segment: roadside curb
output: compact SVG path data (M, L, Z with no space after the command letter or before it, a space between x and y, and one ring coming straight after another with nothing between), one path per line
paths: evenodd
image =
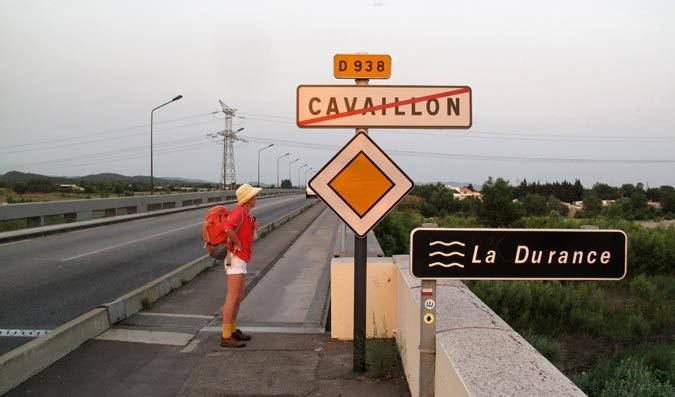
M0 395L4 394L74 350L88 340L101 334L115 324L142 310L144 304L149 305L182 286L204 270L219 262L207 255L204 255L114 300L88 312L42 336L20 347L0 356ZM313 200L302 207L260 228L261 237L301 214L319 202L319 200Z

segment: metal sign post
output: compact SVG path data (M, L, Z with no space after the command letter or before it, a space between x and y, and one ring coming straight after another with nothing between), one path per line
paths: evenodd
M435 371L435 363L436 351L435 347L436 341L436 280L421 280L420 341L419 349L420 355L419 378L420 385L419 390L419 396L424 397L434 397Z
M367 298L366 294L367 284L367 236L360 237L355 234L354 247L354 302L353 347L353 370L356 372L365 372L366 368L366 350L365 346L366 336L366 302ZM368 79L356 79L356 85L368 85ZM357 128L355 132L357 135L361 133L368 134L368 129Z
M419 377L419 397L433 397L435 392L435 365L436 351L435 347L436 341L436 280L421 280L420 299L420 339L419 352L420 356ZM437 227L437 224L423 224L422 227L432 228Z

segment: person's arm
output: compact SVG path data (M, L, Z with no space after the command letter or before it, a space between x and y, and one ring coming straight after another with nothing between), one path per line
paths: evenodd
M224 230L226 235L229 239L229 241L233 244L235 252L243 248L241 243L239 239L236 234L235 229L238 229L243 220L243 215L242 211L235 210L231 212Z

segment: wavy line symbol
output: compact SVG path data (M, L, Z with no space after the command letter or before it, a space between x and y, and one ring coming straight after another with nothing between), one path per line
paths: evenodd
M463 257L465 257L465 255L463 253L454 251L449 253L445 253L440 251L437 251L430 253L429 256L433 256L440 255L447 257L453 256L455 255Z
M462 247L465 247L465 244L459 241L446 242L440 241L434 241L429 244L429 246L439 245L448 246L458 245Z
M450 248L450 252L444 252L440 250L435 251L430 253L429 257L439 256L448 257L458 256L459 257L464 258L465 254L457 249L453 250ZM447 242L438 240L429 243L430 247L439 245L444 247L453 247L455 246L463 248L466 247L466 244L460 241L453 241ZM430 264L429 265L430 268L440 266L444 268L448 268L457 267L464 268L464 264L457 262L445 263L437 261Z
M457 267L464 268L464 265L459 263L455 262L448 264L443 263L439 262L436 262L432 263L428 266L431 267L440 266L446 268Z

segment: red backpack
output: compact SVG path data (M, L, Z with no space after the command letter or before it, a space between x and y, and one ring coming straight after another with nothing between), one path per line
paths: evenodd
M227 235L225 232L225 226L228 218L231 212L225 207L220 205L213 206L215 207L210 208L205 217L205 222L203 226L203 239L205 248L207 248L209 254L213 256L212 254L214 247L225 243L229 243ZM237 233L243 219L243 217L234 232Z

